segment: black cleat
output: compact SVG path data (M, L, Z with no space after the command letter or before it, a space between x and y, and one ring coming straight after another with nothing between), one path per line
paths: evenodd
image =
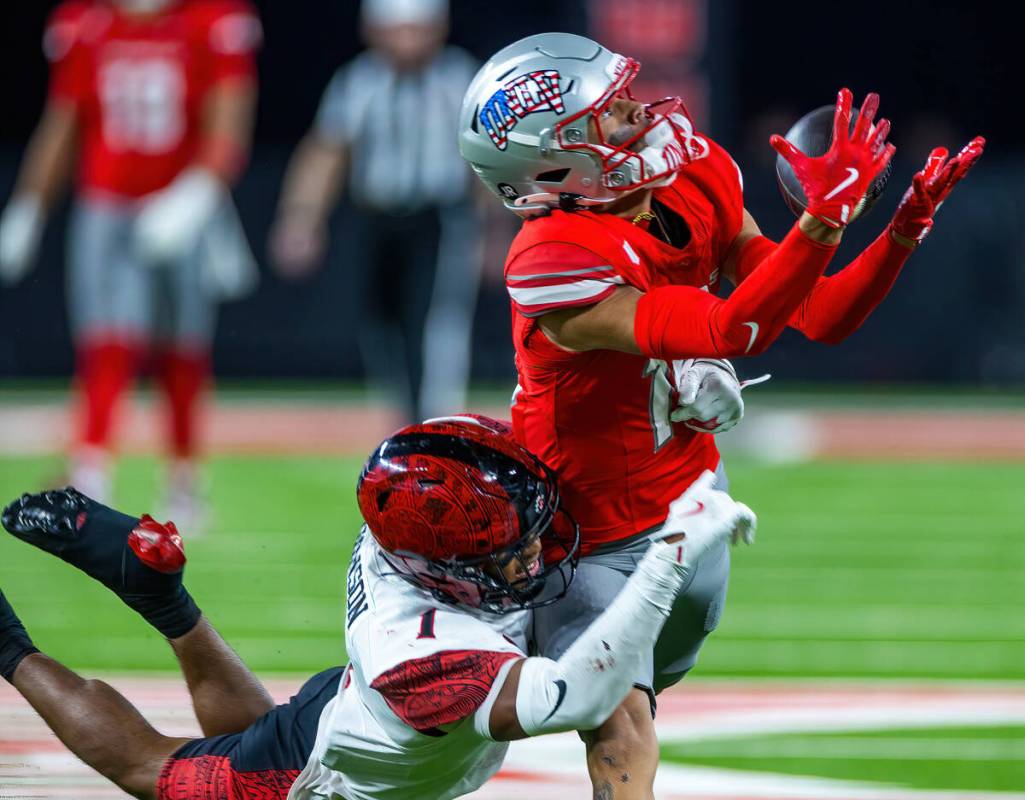
M109 508L69 487L33 495L26 494L6 507L0 521L11 534L73 565L103 584L170 638L182 635L184 624L190 629L200 614L182 584L185 556L182 540L173 523L160 524L148 516L132 517Z

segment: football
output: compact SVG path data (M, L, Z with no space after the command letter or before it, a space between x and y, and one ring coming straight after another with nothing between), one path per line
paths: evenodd
M819 156L825 153L831 144L835 105L826 105L818 108L801 117L788 131L785 138L808 156ZM790 164L781 156L777 155L776 165L777 181L785 202L795 216L800 216L807 207L807 198ZM868 191L855 208L851 217L852 221L867 211L879 198L885 187L891 171L891 161L870 185ZM851 115L850 130L854 127L859 109L854 108Z

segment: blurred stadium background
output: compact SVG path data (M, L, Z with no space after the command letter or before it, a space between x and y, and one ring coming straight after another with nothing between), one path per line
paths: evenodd
M831 10L803 0L785 5L727 0L572 0L499 4L452 0L452 40L481 58L522 35L553 28L588 33L642 60L650 76L682 93L700 124L735 154L744 172L747 203L768 235L779 236L791 220L776 191L769 138L810 108L830 101L839 85L880 92L898 150L891 187L867 220L852 227L838 261L875 237L931 146L957 147L977 132L989 137L986 156L943 211L935 231L866 327L836 349L786 334L767 356L738 364L743 377L772 371L773 383L749 392L746 422L722 439L734 493L760 513L759 545L737 554L727 612L693 676L665 704L660 720L666 749L660 797L983 798L1025 798L1025 220L1025 160L1011 91L1018 67L1011 27L995 22L997 5L907 1ZM205 537L189 542L192 593L244 658L286 695L298 676L344 660L340 590L349 550L359 524L352 489L363 455L398 419L385 399L365 393L350 320L359 298L346 291L345 233L349 209L339 207L329 267L305 283L283 283L265 268L256 294L223 308L213 357L220 388L206 421L208 483L213 517ZM40 266L28 282L0 292L0 495L4 500L57 479L68 442L67 379L73 363L63 303L63 219L48 227ZM112 674L170 729L190 727L170 653L147 627L86 578L6 537L0 540L0 582L42 648L78 669ZM308 125L331 72L360 48L355 0L289 3L257 1L266 31L254 157L235 193L254 250L261 258L286 159ZM0 147L0 198L5 198L45 95L46 69L37 40L52 2L4 4L0 29L4 114ZM114 797L55 746L6 686L0 688L0 797ZM492 217L473 341L473 408L501 415L514 381L506 299L500 261L514 221ZM143 391L122 426L123 451L115 485L118 506L140 514L153 504L158 477L152 401ZM576 776L553 762L583 764L571 738L514 751L507 773L485 796L570 796ZM140 683L137 672L169 676Z

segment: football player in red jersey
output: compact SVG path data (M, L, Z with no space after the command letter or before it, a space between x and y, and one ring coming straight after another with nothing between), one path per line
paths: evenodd
M175 526L122 514L68 489L21 497L3 510L1 522L14 536L61 558L103 583L168 639L182 667L204 738L188 740L160 735L123 697L103 682L85 680L38 650L0 590L0 674L28 700L65 744L86 763L136 797L160 800L447 800L473 792L500 768L509 740L595 726L613 712L632 684L639 661L654 642L679 592L709 553L729 539L752 541L756 519L749 509L712 487L714 476L708 472L674 502L665 525L652 538L625 591L559 660L527 655L531 609L557 601L571 583L580 533L562 507L554 473L515 441L507 424L479 416L455 416L408 426L386 439L368 458L357 485L357 500L366 523L357 539L346 582L346 648L351 664L316 674L290 702L275 708L261 685L200 613L181 580L186 557Z
M118 402L149 350L168 406L168 436L171 459L166 504L179 519L192 520L196 515L195 472L197 405L209 374L209 353L218 298L242 291L253 277L253 261L227 191L246 162L256 97L255 51L261 38L260 24L248 0L66 0L51 14L43 44L51 66L49 97L41 120L31 139L13 195L0 218L0 278L11 284L30 270L46 215L61 193L73 163L77 161L76 200L69 233L68 298L76 356L76 386L82 398L70 478L88 494L109 497L108 465L112 422Z
M460 151L489 189L526 220L509 253L504 272L512 304L518 385L512 412L517 437L557 471L567 506L581 522L582 556L577 580L564 600L535 613L535 632L541 653L556 658L625 584L647 533L663 522L670 500L705 470L723 470L713 437L677 422L683 359L735 357L763 353L788 324L816 341L839 342L855 330L885 296L907 258L930 228L934 211L983 151L980 137L951 159L936 149L880 237L841 271L826 278L823 273L867 189L892 156L888 120L875 121L879 96L868 94L851 131L852 95L844 88L837 98L832 145L822 157L809 158L777 135L771 145L792 165L808 199L807 209L780 244L765 238L743 204L741 171L725 150L695 128L679 97L642 104L629 89L641 65L583 37L558 33L533 36L504 48L482 68L465 96L460 125ZM707 558L675 605L674 613L635 681L637 689L605 724L585 735L595 798L650 798L659 754L651 713L655 693L680 680L693 665L704 638L717 624L725 597L729 560L724 547L719 558ZM725 301L716 296L724 277L737 287Z

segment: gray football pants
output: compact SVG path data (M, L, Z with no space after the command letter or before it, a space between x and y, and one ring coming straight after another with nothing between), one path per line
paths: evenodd
M682 588L653 651L647 654L634 680L635 685L657 693L681 680L694 665L704 640L718 625L726 597L730 562L729 544L724 543L720 549L705 554L688 584ZM534 638L539 654L556 660L610 604L622 589L649 546L646 536L642 535L626 541L610 544L580 559L575 577L565 597L551 605L534 611ZM716 488L728 491L728 481L721 462L716 471Z
M136 254L132 235L137 204L85 198L76 203L71 216L68 249L67 298L73 336L77 340L99 333L127 336L142 342L207 348L212 340L216 319L216 304L202 287L202 264L198 246L194 253L179 261L162 264L148 263Z

